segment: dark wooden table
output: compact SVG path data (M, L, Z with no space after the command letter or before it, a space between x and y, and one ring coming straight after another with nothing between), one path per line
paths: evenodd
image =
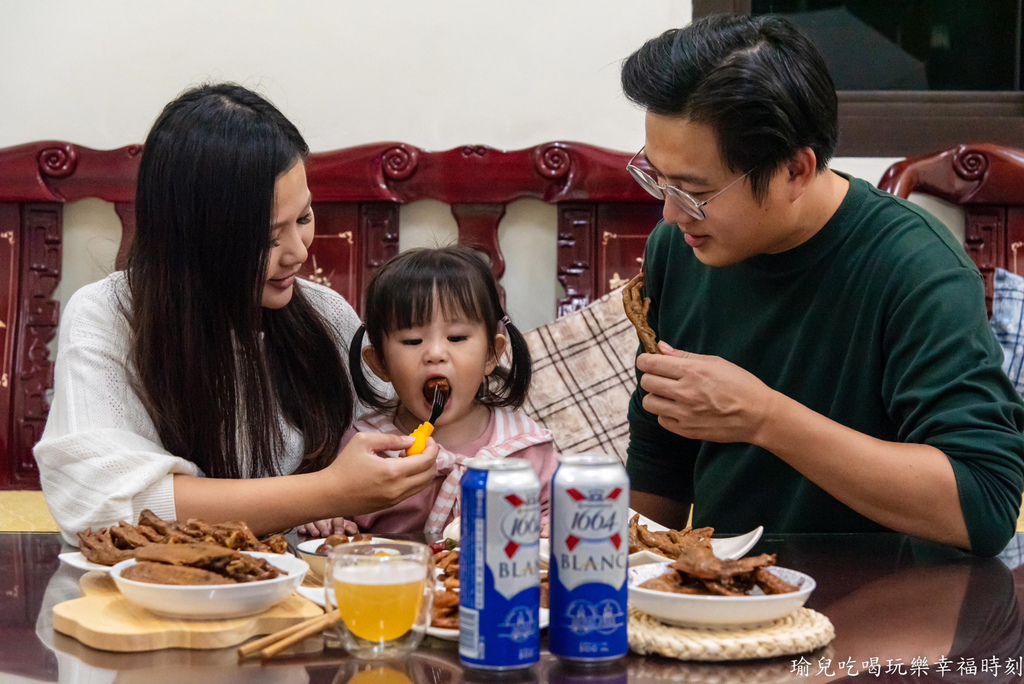
M1024 665L1024 534L1019 534L997 559L977 558L895 534L891 535L785 535L764 537L752 552L778 553L778 565L803 571L816 579L818 587L806 605L828 616L836 627L836 641L816 652L767 660L716 664L672 661L661 657L630 655L614 667L588 673L566 669L548 654L527 673L500 681L555 682L803 682L845 679L862 684L873 681L936 682L1018 682ZM350 661L342 650L330 647L316 654L296 656L262 668L257 662L238 666L233 648L214 651L167 650L134 654L120 654L94 650L52 631L52 605L77 596L80 572L59 564L57 555L62 549L59 534L5 533L0 536L0 681L21 676L17 681L106 682L346 682L366 667ZM478 676L459 667L455 644L428 638L411 660L360 677L360 682L431 683L475 681Z

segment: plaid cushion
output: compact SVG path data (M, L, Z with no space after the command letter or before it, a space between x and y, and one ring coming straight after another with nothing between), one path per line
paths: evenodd
M1024 395L1024 278L1000 268L996 268L994 275L994 293L992 311L991 326L1004 352L1003 368L1014 385L1018 393Z
M529 398L522 409L537 423L552 431L557 451L568 454L594 451L618 455L625 463L629 432L627 407L635 385L635 358L639 343L635 330L624 314L620 289L608 294L580 310L524 334L533 359L533 377Z

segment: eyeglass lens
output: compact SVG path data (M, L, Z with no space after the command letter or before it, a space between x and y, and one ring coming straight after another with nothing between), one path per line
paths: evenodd
M664 200L666 192L678 206L692 216L701 220L705 219L705 214L693 200L683 194L677 189L671 186L662 187L649 175L642 170L632 165L626 168L633 178L650 194L658 199Z

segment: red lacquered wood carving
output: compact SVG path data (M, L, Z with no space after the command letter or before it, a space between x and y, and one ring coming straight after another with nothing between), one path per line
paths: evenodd
M644 241L660 215L660 203L645 193L624 170L629 154L571 142L553 142L511 152L475 144L433 153L402 142L384 142L309 155L307 175L317 217L315 237L302 276L337 290L361 312L363 290L375 271L398 252L400 205L424 199L447 202L457 223L460 241L485 254L497 279L505 273L506 259L498 241L498 229L508 203L528 197L558 206L558 277L567 293L556 305L560 315L579 309L633 275L640 266ZM97 150L60 141L43 141L0 150L0 259L8 275L0 287L0 334L4 366L0 373L0 467L0 488L38 486L31 448L39 436L46 417L45 391L52 385L52 364L45 347L55 334L58 311L52 296L60 275L61 206L67 202L93 197L112 202L122 225L122 238L115 264L122 268L135 233L134 194L141 145L133 145L113 150Z
M596 207L590 204L570 202L560 205L558 212L558 232L557 236L558 262L557 278L564 288L567 295L558 301L556 310L558 318L580 309L598 296L598 285L594 276L596 216Z
M364 286L377 268L398 251L400 205L424 199L447 202L457 223L460 241L485 253L497 278L504 274L506 261L498 241L498 228L509 202L531 197L558 207L558 278L567 294L556 304L559 316L576 310L630 278L640 268L646 237L660 217L661 205L632 180L624 169L630 154L569 142L553 142L511 152L473 144L433 153L402 142L384 142L309 155L306 171L317 217L316 235L302 276L336 289L361 311ZM3 459L0 487L33 486L35 473L30 451L46 417L45 391L52 381L52 364L45 349L56 328L57 307L51 298L60 274L61 204L93 196L113 203L123 226L117 265L122 266L135 231L134 196L140 145L102 151L58 141L41 141L0 150L0 259L9 274L0 285L0 335L3 364L0 374L0 455ZM913 192L926 192L966 207L966 248L990 281L993 268L1024 269L1024 203L1019 199L1024 152L990 145L963 145L948 151L899 163L888 171L879 186L904 197Z
M1024 245L1024 167L1024 150L989 144L970 144L899 162L888 169L879 183L879 188L906 199L912 193L928 194L963 207L965 218L965 248L983 275L986 285L986 305L991 313L994 269L1000 267L1021 275L1024 268L1024 252L1017 260L1018 252Z
M22 209L22 238L19 273L20 288L14 346L15 356L13 376L9 380L11 391L11 412L10 453L13 458L8 460L5 487L38 486L38 472L31 450L41 435L48 412L46 393L53 383L53 363L49 358L48 344L56 335L58 320L58 307L52 298L60 278L62 236L60 228L62 206L58 204L26 204Z
M363 294L370 279L377 269L398 253L399 243L399 210L396 204L378 202L361 204L360 213L360 233L364 238L361 243L361 269L359 275L358 297L348 300L361 312L363 308Z
M18 310L20 302L20 250L21 240L20 207L15 204L0 204L0 263L4 268L0 270L0 366L0 422L0 454L6 458L0 463L0 488L6 488L10 483L14 466L11 456L17 453L13 446L13 417L12 402L15 374L15 357Z

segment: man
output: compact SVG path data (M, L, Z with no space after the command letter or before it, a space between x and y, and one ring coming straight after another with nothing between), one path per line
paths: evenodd
M639 386L629 406L631 433L628 464L634 508L659 522L681 528L693 503L693 522L730 534L763 525L771 532L851 532L895 530L986 554L998 553L1013 533L1024 488L1024 407L1000 368L1002 355L987 322L981 274L942 224L916 206L827 168L837 141L837 97L826 66L809 39L780 17L709 17L651 40L624 62L622 80L625 96L647 109L644 156L653 172L649 176L631 162L630 172L654 195L665 199L664 218L649 238L644 265L651 322L664 353L637 356Z

